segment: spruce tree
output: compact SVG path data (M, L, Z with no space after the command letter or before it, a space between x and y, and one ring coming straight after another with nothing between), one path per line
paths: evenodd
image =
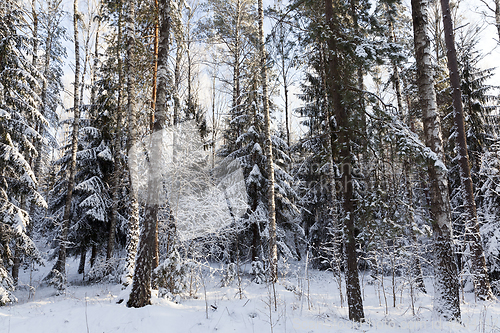
M18 28L21 12L8 8L2 8L0 23L0 168L1 172L0 187L0 305L16 300L11 293L14 283L11 274L7 270L12 262L15 251L17 257L22 255L33 260L41 261L40 255L28 232L28 227L31 222L28 209L30 203L46 208L45 200L38 191L38 180L33 171L30 162L43 152L36 149L45 141L37 130L37 123L47 124L47 119L39 112L41 75L25 55L23 49L29 49L28 39L18 33ZM17 275L14 268L13 274Z

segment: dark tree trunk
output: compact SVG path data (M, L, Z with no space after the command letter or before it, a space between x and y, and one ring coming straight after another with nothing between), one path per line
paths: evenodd
M15 245L14 254L12 271L11 272L14 283L16 286L18 283L19 273L21 262L21 252L17 245Z
M154 123L154 111L156 107L157 91L158 60L159 26L159 15L158 13L159 9L159 5L158 0L155 0L155 15L154 38L154 46L153 55L154 59L153 76L152 106L152 114L151 118L150 127L151 131L153 131ZM159 237L158 222L155 229L154 259L153 266L153 270L159 266Z
M284 95L285 119L286 135L287 145L289 149L290 147L290 135L289 114L289 89L287 77L285 70L285 66L284 45L283 47L284 42L283 40L281 44L282 57L282 61L283 81Z
M36 0L32 0L31 3L31 7L33 22L33 52L32 63L35 68L37 68L38 50L38 23L39 23L38 19L38 15L36 11Z
M118 217L118 213L120 184L120 180L123 175L122 163L120 155L121 147L121 136L122 132L121 127L122 118L123 88L123 63L119 48L116 48L116 52L118 71L118 93L116 113L116 119L115 130L112 148L113 150L114 170L111 183L111 192L112 202L110 224L106 254L106 260L108 261L113 257L115 246L116 228ZM122 22L121 7L118 20L118 27L117 42L119 46L122 42Z
M441 5L443 16L443 22L450 80L452 90L453 104L454 123L457 130L456 140L456 144L458 152L458 163L463 194L467 232L467 240L470 247L471 255L471 265L475 288L475 292L477 297L482 300L493 299L493 296L489 280L479 227L470 169L465 129L460 80L454 37L454 33L449 0L441 0Z
M422 110L424 127L425 144L435 153L438 160L429 159L428 168L430 183L430 197L434 247L435 296L434 301L434 312L450 320L460 320L459 289L457 269L453 254L450 204L448 190L447 172L443 163L444 155L441 133L440 121L437 110L430 51L430 41L426 33L428 22L427 11L425 7L426 1L418 0L411 0L414 32L414 40L417 68L417 82L420 98L420 106Z
M91 250L90 266L93 267L97 258L98 254L98 249L96 245L94 244L93 243Z
M342 195L342 207L345 215L343 216L344 224L346 264L346 279L347 297L349 309L349 319L355 321L359 322L364 320L364 313L358 274L354 219L354 210L352 178L352 167L353 163L351 153L351 131L348 112L343 103L342 99L340 82L342 78L338 70L339 63L338 58L338 46L334 35L327 40L329 53L327 59L328 86L330 103L337 123L338 139L338 144L340 151ZM325 0L325 13L326 23L330 28L333 34L336 30L336 23L334 21L332 0Z
M168 55L170 43L170 26L171 26L169 1L165 0L159 1L159 18L160 26L159 31L158 70L157 102L155 112L155 119L151 141L150 167L149 174L147 200L145 210L145 218L140 240L140 245L137 258L137 263L134 275L132 291L127 306L130 307L142 307L151 303L151 283L154 254L155 231L158 221L159 193L161 189L160 167L161 161L162 137L160 131L164 128L167 118L167 103L169 99L168 64Z
M256 261L260 259L259 252L259 245L260 235L258 222L254 222L252 225L252 240L251 259L252 261Z
M84 274L86 259L86 257L87 249L85 245L82 245L80 255L80 260L78 270L78 274Z

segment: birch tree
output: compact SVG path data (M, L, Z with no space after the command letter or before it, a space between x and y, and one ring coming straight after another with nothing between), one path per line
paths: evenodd
M448 188L447 171L443 162L444 154L439 117L436 104L436 94L434 88L430 49L430 41L427 34L428 16L428 0L411 0L414 32L414 41L417 69L417 82L420 98L424 129L424 135L426 146L430 148L432 154L429 159L427 165L430 181L430 197L434 250L434 285L435 289L434 308L435 312L447 319L460 321L460 313L457 270L453 254L450 203Z
M136 144L137 136L137 120L136 107L134 62L135 58L135 5L135 1L130 1L127 5L128 7L126 31L127 54L125 60L127 84L128 125L128 151ZM139 204L137 194L132 188L133 169L130 165L129 160L129 183L131 187L130 196L130 213L128 222L127 241L127 253L125 273L123 284L128 285L132 282L132 278L134 274L136 257L138 248L139 236ZM123 0L119 2L123 7Z
M263 12L263 0L258 0L259 35L260 46L259 44L261 75L261 80L263 99L263 107L265 127L265 149L267 161L266 160L268 189L267 190L268 209L269 237L270 242L269 247L269 251L270 277L273 282L277 282L277 259L276 228L275 197L275 189L273 158L273 146L271 136L271 124L269 108L269 101L267 75L267 56L265 46L265 40L263 26L264 15Z

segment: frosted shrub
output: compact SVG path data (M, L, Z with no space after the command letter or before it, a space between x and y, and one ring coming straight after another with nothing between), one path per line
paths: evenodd
M50 278L48 281L48 285L53 286L57 291L58 295L65 291L66 287L66 280L64 275L62 274L57 270L53 269L50 274Z
M13 293L11 293L14 289L14 285L11 277L5 268L3 266L1 258L0 260L0 306L2 306L17 301L16 297L11 294Z
M234 281L237 276L237 267L235 263L229 263L224 271L224 273L223 277L221 281L221 286L224 287L229 286Z
M87 274L88 280L94 282L102 282L119 283L121 279L121 273L123 272L123 268L119 259L115 258L112 258L108 260L103 260L96 262Z
M496 296L500 296L500 280L495 280L497 281L492 281L491 284L492 291Z
M177 251L172 251L168 257L153 271L154 283L158 286L159 292L159 297L164 297L170 294L173 295L177 295L187 290L189 286L189 275L191 263L183 261Z
M265 274L266 272L263 265L262 261L253 261L251 265L252 269L252 276L253 274L252 282L254 282L258 284L260 284L266 281Z

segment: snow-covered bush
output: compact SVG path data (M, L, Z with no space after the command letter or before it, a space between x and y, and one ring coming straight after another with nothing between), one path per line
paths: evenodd
M229 263L225 269L224 270L223 278L222 278L221 282L221 286L224 287L229 286L234 281L237 276L237 265L234 263Z
M253 261L251 265L252 275L253 275L252 280L252 282L254 282L258 284L264 283L266 280L266 271L265 269L262 261Z
M58 270L54 269L53 269L49 275L47 281L48 285L53 286L56 290L58 295L64 292L66 288L66 279L65 275L61 274Z
M0 258L0 306L2 306L17 301L16 297L12 294L13 289L14 291L14 284L10 275L3 265L3 262Z
M101 282L120 283L121 277L123 270L123 266L121 260L118 258L112 258L108 260L101 260L97 261L87 274L88 280L94 282Z
M154 283L159 287L159 296L163 297L169 294L177 295L187 290L189 286L189 274L192 273L191 267L192 263L185 261L183 261L178 251L174 250L169 255L153 272Z

